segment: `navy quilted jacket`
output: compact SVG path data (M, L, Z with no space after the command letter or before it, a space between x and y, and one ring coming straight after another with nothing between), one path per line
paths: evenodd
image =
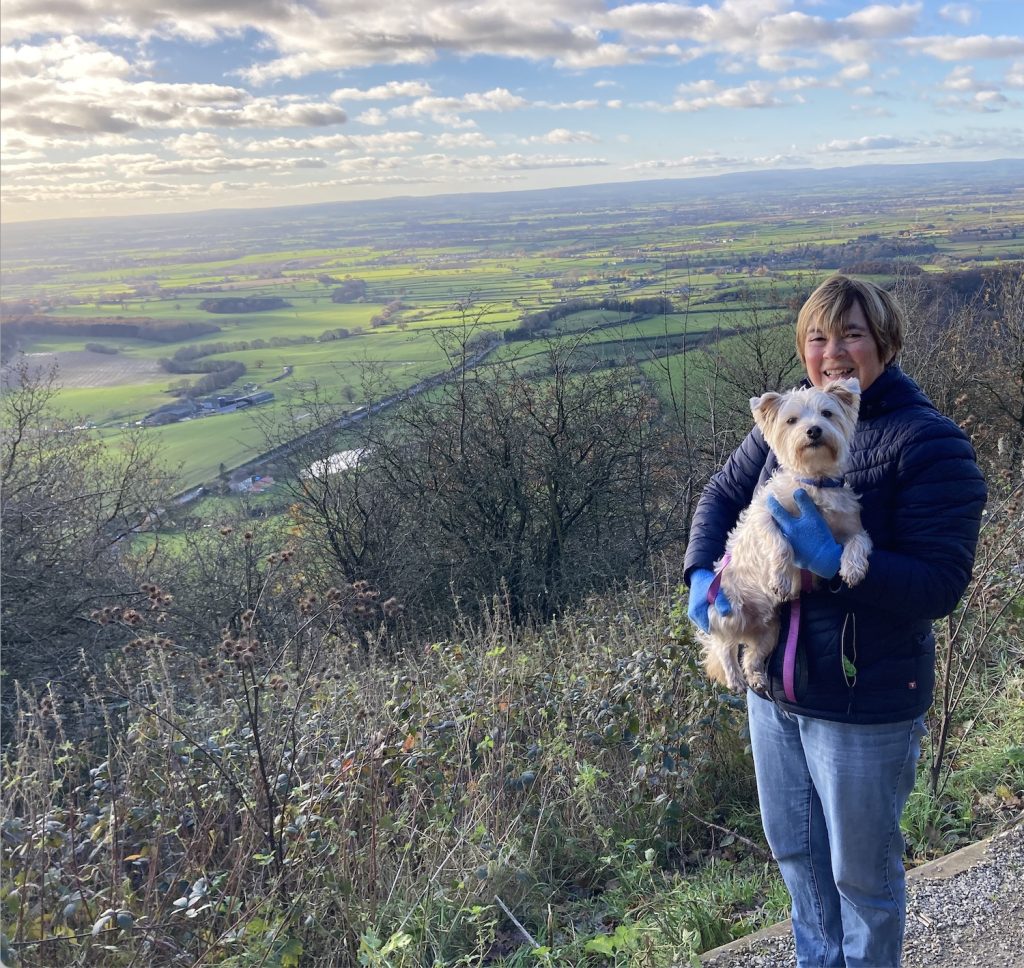
M797 704L784 700L781 683L782 648L777 648L768 665L772 696L785 710L834 721L876 723L909 720L923 713L932 703L935 677L932 621L952 612L969 582L987 490L970 442L955 424L939 413L918 386L894 365L875 380L863 395L847 480L861 498L863 523L874 544L866 579L851 590L837 576L829 585L802 596ZM768 478L778 463L756 427L708 484L696 508L685 558L686 579L694 568L711 568L723 551L726 537L757 487ZM856 671L852 676L843 662L844 653ZM783 615L781 638L785 637L789 616Z

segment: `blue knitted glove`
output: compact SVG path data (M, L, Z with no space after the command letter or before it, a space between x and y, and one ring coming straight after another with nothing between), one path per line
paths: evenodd
M692 622L700 628L703 632L708 633L710 628L708 594L711 583L714 577L714 572L707 569L695 569L690 576L690 590L688 606L688 616ZM723 590L719 588L714 604L720 615L727 615L732 611L732 607Z
M842 547L834 538L825 520L806 491L801 488L794 492L794 498L801 515L795 518L770 494L767 499L768 508L779 529L791 545L796 565L826 579L834 577L839 571Z

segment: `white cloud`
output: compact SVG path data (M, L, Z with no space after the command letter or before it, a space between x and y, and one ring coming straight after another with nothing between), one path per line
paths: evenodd
M837 77L842 81L858 81L863 80L870 76L872 72L870 64L866 62L849 64L838 72Z
M676 111L693 112L715 108L740 109L776 107L782 103L774 95L769 85L760 81L751 81L747 85L719 90L714 82L699 82L689 87L701 96L693 97L677 97L669 108Z
M584 143L598 143L600 139L589 132L583 131L573 131L563 128L556 128L542 135L537 135L526 138L524 142L530 144L561 144Z
M964 3L949 3L939 9L939 16L944 20L966 26L971 24L977 19L978 13L976 9L969 5Z
M177 155L182 157L213 156L222 154L228 146L226 140L214 134L207 132L181 134L167 143L167 147Z
M479 132L465 132L457 134L450 132L445 132L434 138L435 144L441 148L486 148L493 147L495 143L492 139Z
M1003 81L1006 86L1013 88L1024 88L1024 60L1014 62L1004 77Z
M471 169L498 171L511 171L604 166L608 165L607 160L601 158L541 155L527 155L513 153L499 156L483 155L468 158L440 155L427 155L420 160L425 164L435 167L447 168L456 171Z
M758 55L756 62L758 66L765 70L775 73L784 73L791 70L813 68L819 66L816 58L802 57L774 53ZM742 64L737 64L738 69L742 69Z
M592 109L598 106L600 102L595 99L581 99L573 102L550 102L542 100L534 102L533 107L541 108L558 111L565 110L587 110Z
M964 92L977 90L979 83L974 76L974 67L966 65L960 65L952 70L943 81L941 86L947 90Z
M905 39L901 44L912 52L923 53L940 60L951 61L1013 57L1024 55L1024 38L1019 37L976 35L965 37L957 37L948 35Z
M474 123L463 118L462 114L486 112L504 113L527 107L528 101L504 88L495 88L485 92L472 92L459 97L428 96L419 98L408 104L391 109L387 115L392 118L428 118L439 125L456 128L471 127Z
M830 82L821 78L804 75L802 76L796 76L782 77L777 83L778 90L796 91L811 88L817 88L828 86Z
M503 0L428 0L390 5L356 0L322 0L317 5L280 0L229 0L213 5L197 0L105 0L68 0L59 4L40 0L7 0L3 26L4 36L13 40L49 34L84 34L146 41L155 37L207 42L252 31L262 39L252 52L263 58L240 69L239 76L255 84L319 73L386 65L427 65L444 56L489 56L555 63L572 71L621 66L663 57L687 61L707 52L740 57L774 72L812 67L819 47L826 43L874 40L905 34L914 28L922 7L921 3L870 4L838 20L793 9L793 0L720 0L700 4L676 2L623 2L609 8L596 0L529 0L514 6ZM344 88L334 94L337 100L427 96L408 80L368 89Z
M555 62L558 66L574 70L582 70L622 66L638 62L645 59L641 54L625 45L619 44L605 43L591 49L568 51L558 57Z
M858 139L844 140L834 140L822 145L818 146L817 150L821 152L852 152L903 149L916 146L915 142L900 138L884 135L865 136Z
M673 159L647 160L630 164L623 166L623 170L640 172L689 168L710 168L728 166L736 166L742 164L742 159L731 157L716 153L696 154Z
M893 150L900 151L941 150L945 151L1002 150L1014 151L1024 149L1024 131L1018 128L995 131L988 129L968 129L955 133L939 132L927 137L896 137L879 135L850 140L836 140L818 146L817 151L826 153Z
M103 134L123 134L149 129L189 129L260 126L283 127L336 125L346 121L346 113L335 105L299 97L255 97L240 87L208 83L164 83L135 79L136 69L122 57L74 36L38 46L24 45L4 50L4 125L7 130L48 138L88 138Z
M845 17L838 21L840 26L850 31L850 35L860 38L876 38L890 37L908 33L915 28L922 6L921 2L896 6L877 4L870 5Z
M374 107L358 115L354 120L359 123L370 126L378 127L386 124L388 119L386 114L378 108Z
M401 82L392 81L368 89L350 88L343 88L333 91L329 96L330 100L337 102L348 101L373 100L390 100L402 98L413 98L429 96L434 93L430 84L418 81Z

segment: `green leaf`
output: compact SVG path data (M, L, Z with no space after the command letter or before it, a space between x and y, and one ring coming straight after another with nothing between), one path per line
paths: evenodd
M279 951L281 968L296 968L300 963L301 956L303 952L303 944L299 939L291 937L285 943Z
M386 956L409 946L413 941L413 937L407 933L399 931L392 935L380 951L380 956Z
M610 956L614 955L616 950L616 946L611 936L605 935L600 935L584 943L584 950L589 953L595 953Z

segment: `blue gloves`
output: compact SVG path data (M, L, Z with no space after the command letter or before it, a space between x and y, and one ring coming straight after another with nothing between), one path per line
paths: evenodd
M695 569L690 576L690 589L688 605L688 618L705 633L709 633L709 604L707 598L709 589L715 573L707 569ZM732 609L731 604L720 587L713 603L720 615L728 615Z
M791 545L796 565L826 579L834 577L839 571L842 547L834 538L825 520L805 490L799 489L794 492L794 498L800 513L800 517L793 517L773 496L768 496L767 503L770 512L781 532Z

